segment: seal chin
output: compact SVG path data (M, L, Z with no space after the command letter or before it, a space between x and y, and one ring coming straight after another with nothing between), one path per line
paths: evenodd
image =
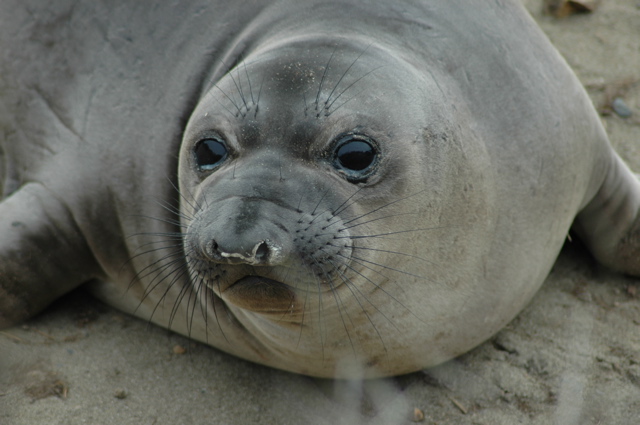
M268 315L289 315L295 313L299 310L296 293L293 288L281 282L259 276L247 276L240 279L222 291L220 295L224 301L237 307L256 313Z

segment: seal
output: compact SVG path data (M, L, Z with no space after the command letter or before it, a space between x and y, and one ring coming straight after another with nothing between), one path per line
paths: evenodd
M0 172L3 199L0 205L0 327L6 327L32 316L63 294L83 284L111 305L240 357L277 368L319 377L370 377L408 373L443 362L470 349L495 334L527 304L549 272L571 227L600 262L616 270L640 276L640 184L611 147L598 117L577 78L517 1L499 1L479 7L471 1L361 3L283 0L255 3L194 0L148 7L142 2L109 5L66 2L29 7L18 1L3 2L1 11Z

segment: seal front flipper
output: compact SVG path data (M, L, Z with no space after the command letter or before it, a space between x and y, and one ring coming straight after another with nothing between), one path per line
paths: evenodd
M574 225L576 231L598 261L612 269L640 277L640 181L613 150L607 173L603 182L596 194L579 214Z
M38 183L28 183L0 203L0 329L13 325L37 313L58 297L97 275L98 266L69 209L50 191L44 186Z

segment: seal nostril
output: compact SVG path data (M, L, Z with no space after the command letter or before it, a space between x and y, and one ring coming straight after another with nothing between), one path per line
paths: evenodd
M211 240L211 242L206 246L205 247L205 254L211 259L216 260L221 258L219 247L216 241L215 240Z
M255 251L255 259L259 262L266 262L268 258L269 252L269 248L266 242L264 241L260 243Z

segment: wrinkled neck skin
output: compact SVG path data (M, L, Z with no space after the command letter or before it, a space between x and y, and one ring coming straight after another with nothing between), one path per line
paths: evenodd
M477 212L489 209L484 195L468 199L464 190L472 181L481 193L484 171L466 158L483 158L484 153L462 129L452 125L451 108L433 79L425 79L413 66L391 53L388 46L375 46L354 37L287 37L280 34L262 41L221 78L210 83L189 120L181 146L179 172L183 242L190 286L184 305L176 310L172 328L239 356L286 370L320 377L369 377L407 373L450 358L481 341L468 326L459 326L465 318L451 319L451 311L460 310L474 291L474 273L484 254L463 255L453 242L463 236L467 239L485 236L491 223L478 221ZM357 175L336 165L336 153L346 136L368 141L377 155L371 169ZM196 148L207 139L224 144L226 157L210 169L201 169ZM455 260L456 272L443 272ZM452 287L461 294L452 298ZM502 323L488 323L497 329Z

